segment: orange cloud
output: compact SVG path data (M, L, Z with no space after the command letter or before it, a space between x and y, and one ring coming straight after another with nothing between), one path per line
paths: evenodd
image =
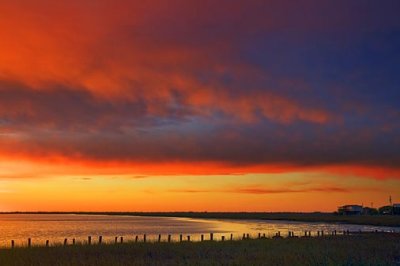
M60 86L74 90L87 90L102 103L146 100L148 114L155 115L164 114L162 103L174 101L174 93L179 93L184 104L206 114L210 111L222 111L239 119L254 121L257 112L270 119L286 123L296 120L324 123L333 118L333 115L321 107L304 105L277 93L265 93L263 86L256 83L266 75L250 64L233 61L232 56L235 50L227 37L213 43L205 37L201 45L183 39L186 29L173 33L175 38L169 38L160 31L153 28L173 16L162 3L144 4L134 1L117 3L112 5L106 1L91 4L74 1L55 4L41 0L39 4L26 3L23 7L21 3L0 3L4 14L0 19L0 34L5 37L0 45L0 79L21 83L31 90L55 91ZM236 90L240 94L232 93L232 88L222 81L226 75L241 77L244 73L247 80L254 80L243 87ZM30 112L36 112L34 104L28 101L22 113L32 104ZM149 19L145 13L163 14L158 18ZM171 5L176 7L183 3L175 0ZM214 73L205 80L199 76ZM12 112L21 106L17 106L6 112ZM186 5L188 10L192 10L191 6Z
M274 32L298 31L300 40L303 32L318 32L355 31L360 25L374 29L394 24L373 17L370 24L338 11L338 6L316 2L300 4L272 1L224 1L217 4L213 1L190 2L177 0L169 1L99 1L87 3L80 1L41 1L1 2L0 35L4 36L0 45L0 156L6 160L18 160L38 163L55 161L60 164L75 165L89 172L99 168L106 172L118 171L142 174L190 174L291 172L300 170L321 171L346 175L366 176L381 179L399 177L398 154L394 147L399 145L397 138L388 135L385 148L380 145L381 134L370 127L366 130L346 128L343 121L346 114L319 102L317 98L308 99L314 81L309 83L285 73L275 77L259 64L245 59L241 53L248 45L256 52L256 40L274 36ZM299 88L306 96L296 98ZM396 135L395 126L386 133ZM325 18L314 6L324 10ZM307 13L310 20L302 19ZM345 152L350 146L353 152Z

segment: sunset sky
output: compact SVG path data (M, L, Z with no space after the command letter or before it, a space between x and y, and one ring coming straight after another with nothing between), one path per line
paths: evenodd
M300 211L333 211L342 204L362 204L377 207L388 204L389 196L400 203L400 1L337 0L333 1L243 0L100 0L94 1L0 0L0 211Z

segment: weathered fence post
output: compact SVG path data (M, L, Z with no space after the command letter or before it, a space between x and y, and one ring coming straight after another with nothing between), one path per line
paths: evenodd
M143 239L145 243L146 241L146 234L144 234L144 238Z
M68 245L67 244L67 238L65 238L64 241L64 246Z
M201 241L204 241L204 236L205 235L201 234Z
M136 234L135 238L135 242L138 242L138 236Z
M118 241L118 237L116 235L115 239L115 243L116 245Z
M337 233L337 230L334 230L334 234L336 237Z
M213 233L210 233L210 240L213 241Z
M101 244L102 244L102 236L99 236L99 238L98 243Z
M31 238L28 238L28 247L31 247Z
M247 235L247 239L250 239L250 235L248 233Z
M171 242L171 235L169 233L168 238L168 242Z
M243 236L242 238L244 241L245 237L245 234L243 232Z
M11 248L14 248L14 240L11 240Z
M230 240L233 241L233 234L230 234Z
M161 242L161 234L159 234L158 237L158 242Z
M121 236L120 238L120 242L122 245L123 241L123 236Z
M183 240L183 236L184 235L180 234L180 242L184 241Z
M223 242L225 240L225 236L222 236L221 239Z
M75 238L72 239L72 244L75 245Z
M304 236L307 237L307 232L306 230Z
M263 234L263 238L265 239L266 238L266 234L264 232Z
M91 245L91 236L88 236L88 245Z
M258 233L258 239L261 239L261 233Z
M49 240L46 240L45 245L47 247L49 247Z
M190 242L190 235L187 236L187 241Z

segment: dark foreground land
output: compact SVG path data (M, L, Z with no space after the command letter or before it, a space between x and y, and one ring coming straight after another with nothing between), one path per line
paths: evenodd
M75 214L98 215L117 215L138 216L173 217L198 218L209 219L249 219L272 220L282 220L289 221L310 222L337 223L368 225L381 226L400 227L400 215L356 215L352 216L342 215L336 215L332 213L280 213L258 212L14 212L4 213L1 214Z
M353 265L400 265L400 234L364 234L363 235L335 236L312 238L265 239L217 242L206 241L202 242L164 243L133 243L106 245L84 245L49 247L40 247L5 249L0 250L0 265L222 265Z

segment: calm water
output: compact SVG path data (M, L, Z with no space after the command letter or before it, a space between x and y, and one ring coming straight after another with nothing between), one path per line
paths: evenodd
M167 239L167 235L171 234L173 240L179 240L179 234L183 234L185 238L190 234L192 240L196 241L200 239L200 234L205 234L208 239L210 231L215 234L215 239L220 239L223 234L229 239L231 233L238 239L244 232L255 236L262 232L271 238L277 231L281 231L282 235L287 235L287 231L294 231L296 235L302 235L306 229L315 233L322 230L329 232L334 230L367 231L381 230L386 231L400 231L400 228L395 228L376 226L354 225L277 221L245 220L212 220L181 218L147 217L119 216L93 215L68 215L44 214L40 215L26 214L2 214L0 218L0 247L9 247L11 240L15 240L15 245L26 245L27 238L31 237L33 245L38 244L43 245L47 239L53 244L63 242L65 237L71 241L74 237L78 243L86 241L88 236L92 236L92 242L96 242L99 235L103 235L103 242L113 242L116 236L123 236L125 241L134 240L135 236L139 234L139 240L143 240L143 234L147 234L147 240L156 240L161 233L163 242Z

